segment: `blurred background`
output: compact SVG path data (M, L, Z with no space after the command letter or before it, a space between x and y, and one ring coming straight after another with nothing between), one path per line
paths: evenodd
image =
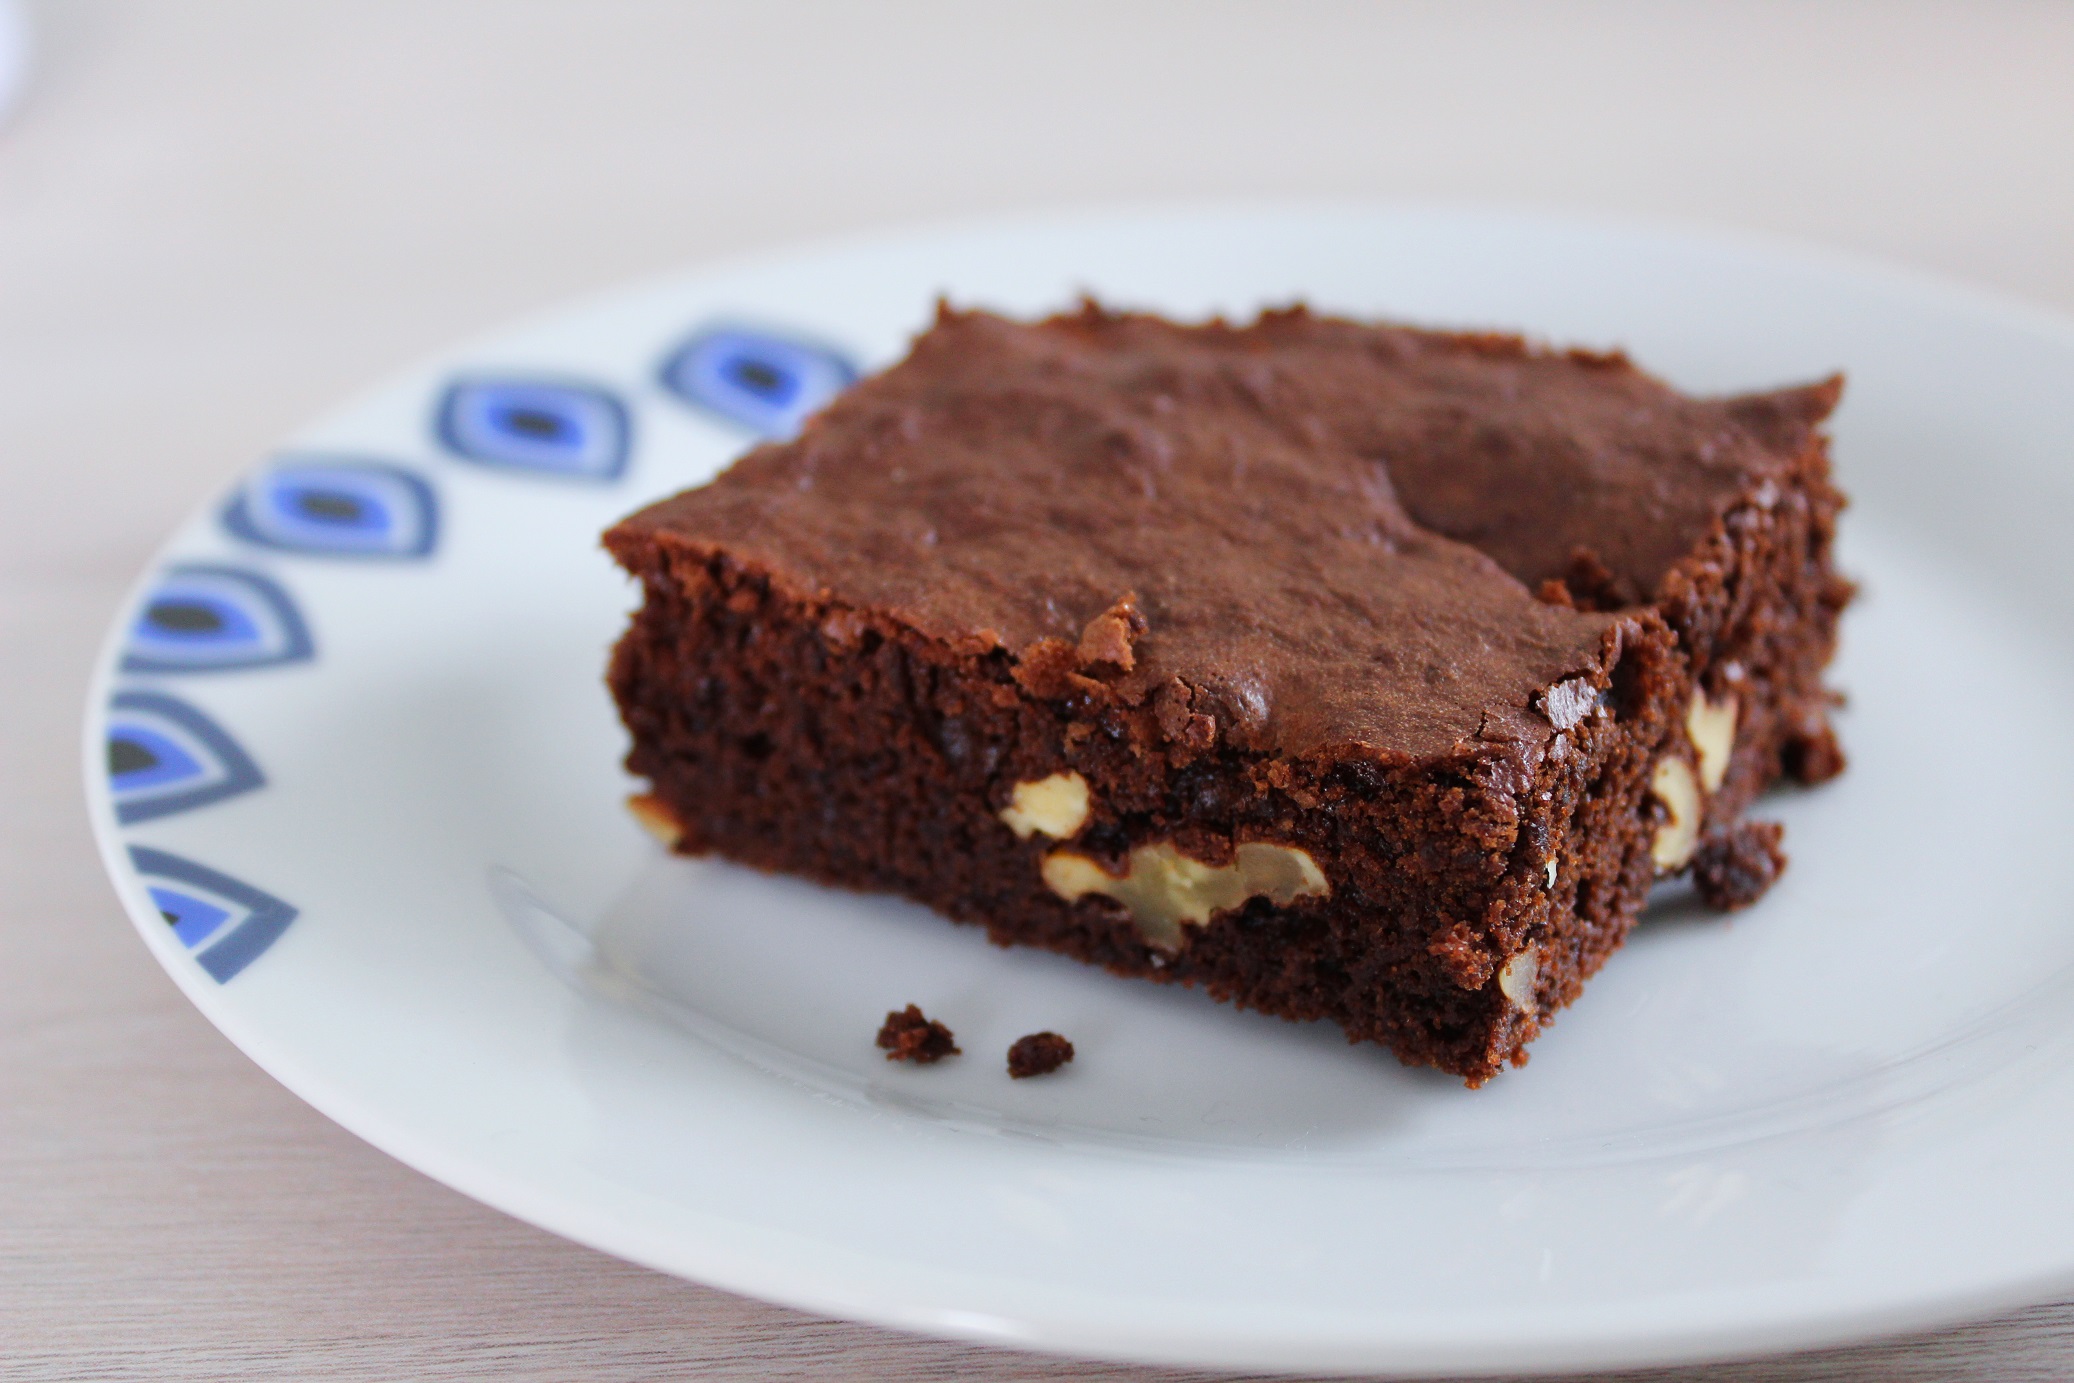
M388 1161L297 1103L206 1027L134 940L92 858L74 748L87 666L120 594L178 518L306 417L418 355L568 295L692 261L865 228L1067 205L1287 196L1466 200L1690 221L1796 237L2074 312L2074 6L2066 3L1611 3L1060 0L1051 3L541 0L49 0L0 11L0 86L24 17L28 59L0 125L0 871L0 1379L118 1377L1138 1376L914 1341L739 1301L627 1267L508 1221ZM2048 1307L1934 1340L1680 1378L2074 1377L2074 1309Z

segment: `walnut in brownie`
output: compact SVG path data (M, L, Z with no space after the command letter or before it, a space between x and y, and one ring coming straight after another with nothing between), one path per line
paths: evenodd
M950 1029L939 1021L928 1019L917 1005L910 1003L902 1010L889 1011L876 1037L876 1045L887 1052L887 1060L906 1061L915 1064L932 1064L946 1057L960 1053Z
M1089 308L1033 325L946 310L905 361L842 396L791 442L757 448L712 484L641 511L606 536L646 594L610 676L635 744L628 761L680 832L677 846L848 886L905 893L990 933L1296 1019L1320 1018L1477 1084L1504 1067L1622 940L1657 874L1684 867L1703 828L1730 818L1828 704L1789 694L1817 680L1843 586L1822 580L1828 530L1808 404L1687 400L1612 357L1538 352L1511 338L1448 336L1278 312L1248 327L1190 326ZM1551 573L1517 529L1558 529L1569 553ZM1449 489L1449 457L1478 478L1485 509ZM1595 511L1562 495L1595 484L1615 493ZM1787 630L1808 607L1830 626ZM1609 530L1655 524L1646 540ZM1536 598L1552 576L1565 599Z

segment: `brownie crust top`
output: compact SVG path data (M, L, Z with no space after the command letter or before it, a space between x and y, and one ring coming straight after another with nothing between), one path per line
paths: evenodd
M1288 754L1351 750L1391 760L1435 759L1483 742L1543 743L1578 693L1549 693L1580 675L1603 684L1629 617L1541 603L1529 588L1586 548L1643 596L1765 470L1791 462L1835 399L1832 385L1725 402L1687 399L1614 357L1538 352L1512 337L1457 336L1345 322L1290 309L1245 326L1185 326L1089 306L1033 325L944 308L904 361L841 395L792 441L756 447L713 482L637 512L606 536L623 561L644 548L753 569L790 597L827 607L829 620L890 619L965 654L1006 653L1026 687L1049 696L1080 687L1143 704L1239 747ZM1506 450L1523 446L1542 459L1525 484Z

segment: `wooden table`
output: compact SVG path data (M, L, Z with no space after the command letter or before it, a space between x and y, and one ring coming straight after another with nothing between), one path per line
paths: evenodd
M1240 194L1402 195L1511 201L1731 223L1873 252L2074 310L2074 9L2064 5L1171 4L1113 0L1010 6L910 0L879 4L161 3L48 4L36 83L0 139L0 1117L0 1379L711 1377L1182 1378L927 1341L768 1307L618 1263L469 1202L361 1144L272 1083L200 1019L137 944L94 860L82 806L76 741L87 667L121 592L176 520L309 414L422 352L577 291L714 255L852 228L1057 203ZM1650 1378L2036 1380L2074 1376L2074 1304L1917 1339Z

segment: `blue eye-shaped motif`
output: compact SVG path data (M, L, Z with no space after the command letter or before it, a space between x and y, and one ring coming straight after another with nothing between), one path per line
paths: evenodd
M276 583L252 571L203 564L170 567L152 590L131 630L122 665L124 671L169 673L222 671L296 662L312 657L315 649L307 628L289 597Z
M197 953L198 964L219 982L230 980L275 942L298 914L297 909L265 892L193 861L145 846L131 846L129 853L162 917L185 947Z
M156 692L124 692L113 698L106 745L108 774L119 822L127 825L199 807L263 786L264 778L256 764L232 738L200 710L179 699Z
M247 482L224 511L224 524L234 535L253 543L304 554L372 558L415 558L429 555L437 540L437 503L431 487L421 478L393 465L368 461L311 458L286 461Z
M623 472L629 455L631 429L626 407L613 395L592 386L537 380L485 377L458 381L450 386L438 409L437 431L443 444L459 456L488 465L580 480L611 482Z
M804 420L857 379L857 369L846 357L827 347L740 327L714 327L701 332L674 352L663 364L660 375L663 386L687 401L744 426L765 437L784 439L796 433Z

